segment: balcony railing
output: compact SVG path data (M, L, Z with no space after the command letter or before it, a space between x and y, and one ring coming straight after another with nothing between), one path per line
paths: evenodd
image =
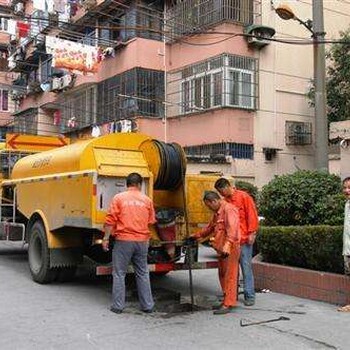
M167 10L167 15L166 26L168 33L168 40L172 41L184 35L196 34L207 28L223 22L230 22L244 25L248 24L259 23L261 14L261 0L183 0Z

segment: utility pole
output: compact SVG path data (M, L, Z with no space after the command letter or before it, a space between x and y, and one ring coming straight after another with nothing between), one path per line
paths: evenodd
M324 28L323 5L323 0L313 0L312 8L313 12L313 22L314 58L314 72L315 94L315 165L318 170L323 170L328 172L328 126L326 110L326 89L325 82L326 78L325 73L326 68L325 65L325 45L319 42L324 40L325 35Z

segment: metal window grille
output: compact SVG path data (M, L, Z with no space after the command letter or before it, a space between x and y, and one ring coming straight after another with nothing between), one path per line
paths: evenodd
M166 15L166 26L170 41L174 41L182 36L197 33L205 29L223 22L230 22L242 24L251 24L260 22L261 10L261 0L184 0L175 2L175 5L168 8Z
M127 4L122 4L115 1L105 1L105 9L90 18L91 25L96 25L96 20L99 20L99 26L104 27L97 30L89 30L82 28L80 33L77 34L75 39L70 36L70 40L93 46L112 46L120 42L125 42L136 37L156 40L160 41L163 40L163 6L162 2L146 1L139 1L136 3L131 3L127 0ZM64 39L66 34L64 32L57 34ZM84 37L80 37L83 33Z
M14 116L13 125L13 129L14 133L25 134L34 134L34 135L38 134L38 110L36 109L30 109L27 111L23 111L20 115L16 115Z
M187 114L214 108L227 107L255 110L258 105L258 60L254 58L225 54L185 67L182 71L168 72L168 94L167 99L170 103L168 110L168 117Z
M52 56L49 57L49 58L45 60L40 63L40 80L43 84L44 83L48 82L51 77L52 71L53 71L52 66Z
M89 126L96 122L96 112L97 100L96 86L92 86L76 92L72 94L67 95L65 99L60 103L61 115L59 122L55 124L59 127L61 132L65 133L69 132Z
M164 113L164 72L139 68L135 68L116 76L101 82L98 86L98 112L97 121L98 123L131 118L137 116L158 117L162 117Z
M308 122L304 122L286 121L286 145L311 145L312 143L312 123Z
M220 143L216 143L203 145L192 146L188 146L184 147L185 154L189 160L201 162L227 162L226 157L230 156L237 159L254 159L254 145L250 144L235 143L229 142L224 142Z
M16 162L22 158L33 153L23 151L23 152L7 150L1 150L0 153L0 167L2 175L6 178L9 178L13 168Z

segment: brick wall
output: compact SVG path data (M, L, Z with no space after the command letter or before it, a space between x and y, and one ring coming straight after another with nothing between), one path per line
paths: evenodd
M341 305L350 304L350 277L331 273L321 272L299 268L273 264L262 262L260 257L258 256L253 259L253 266L255 281L255 285L256 289L269 289L274 292L291 295L303 298L326 302Z

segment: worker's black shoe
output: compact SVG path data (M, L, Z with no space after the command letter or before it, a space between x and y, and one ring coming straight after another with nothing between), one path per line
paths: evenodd
M222 315L234 312L235 311L235 307L229 307L223 306L217 310L213 311L213 314L216 315Z
M111 306L110 311L117 314L121 314L123 311L123 310L112 307Z
M212 310L218 310L223 307L223 304L221 303L216 303L218 304L214 304L212 307Z
M253 299L245 299L244 301L244 305L247 306L253 306L255 304L255 300Z
M141 312L147 313L148 314L156 312L155 311L153 307L152 309L141 310L143 311Z

